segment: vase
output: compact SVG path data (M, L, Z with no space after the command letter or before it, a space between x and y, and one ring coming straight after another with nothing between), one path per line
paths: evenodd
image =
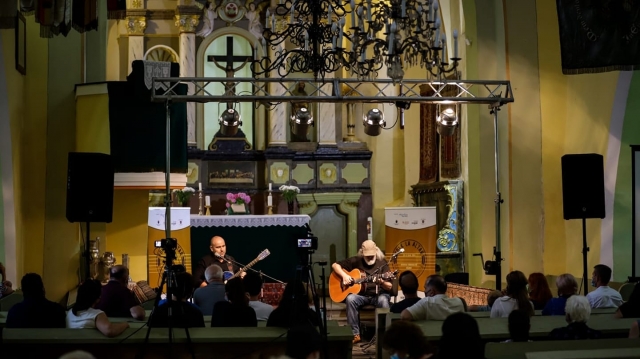
M295 214L294 209L294 201L290 201L292 202L287 202L288 209L288 213L289 215L293 215Z

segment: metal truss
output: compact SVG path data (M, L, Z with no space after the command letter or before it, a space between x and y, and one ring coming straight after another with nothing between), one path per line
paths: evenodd
M514 101L512 89L509 81L477 80L459 80L431 81L415 79L405 80L395 83L389 79L382 79L363 81L355 79L326 79L322 83L309 78L199 78L179 77L177 78L152 78L152 100L156 102L215 102L230 103L251 102L257 106L261 104L269 106L284 102L377 103L394 103L398 102L421 103L437 103L450 102L472 104L488 104L496 108ZM178 95L175 90L179 84L193 85L193 94ZM305 91L308 95L303 97L296 91L298 82L305 82ZM251 91L243 91L239 89L251 87ZM253 86L242 86L247 83ZM447 94L458 94L452 97ZM429 94L423 97L421 93Z

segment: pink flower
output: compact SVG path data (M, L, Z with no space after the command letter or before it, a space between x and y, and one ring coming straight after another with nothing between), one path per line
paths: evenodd
M235 199L235 195L231 193L227 193L226 198L229 201L233 201L231 200Z
M227 202L226 204L226 208L229 208L230 207L230 203Z
M248 196L246 196L245 200L244 198L245 203L249 204L251 202L251 198Z

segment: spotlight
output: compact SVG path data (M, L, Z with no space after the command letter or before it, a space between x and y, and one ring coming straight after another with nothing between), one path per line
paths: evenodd
M309 111L306 107L299 107L295 114L291 116L290 121L290 125L292 134L299 138L306 138L310 128L314 123L313 117Z
M379 109L376 108L369 110L367 114L363 116L363 120L364 130L367 135L372 136L376 136L380 135L382 128L386 127L386 123L384 120L384 114Z
M220 131L223 136L231 137L236 135L238 131L238 127L242 124L241 117L239 113L233 109L228 108L221 115L219 119Z
M439 106L439 114L436 119L437 131L441 136L450 136L454 134L458 124L457 109L457 105L446 105L444 106Z

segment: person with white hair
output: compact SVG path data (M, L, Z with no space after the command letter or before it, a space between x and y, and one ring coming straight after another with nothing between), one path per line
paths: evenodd
M591 311L591 305L589 301L585 296L579 295L573 295L568 298L565 309L566 315L565 317L568 325L564 327L553 329L549 335L551 339L560 340L570 340L593 339L597 339L601 337L601 332L590 328L586 324L590 317Z
M357 256L351 257L333 264L332 268L335 274L342 279L344 286L351 286L355 280L347 273L357 269L362 273L368 275L376 275L372 283L363 283L360 294L350 294L345 298L347 317L347 322L351 326L354 337L353 344L357 343L361 341L359 327L359 316L358 309L365 305L374 305L379 308L389 308L389 294L393 284L390 281L382 279L379 275L389 272L389 267L383 253L372 240L366 240L362 244Z
M223 280L223 271L218 265L211 265L206 268L205 272L206 286L196 289L193 295L193 301L200 309L204 315L212 315L214 305L218 302L226 300L225 295L225 286Z

